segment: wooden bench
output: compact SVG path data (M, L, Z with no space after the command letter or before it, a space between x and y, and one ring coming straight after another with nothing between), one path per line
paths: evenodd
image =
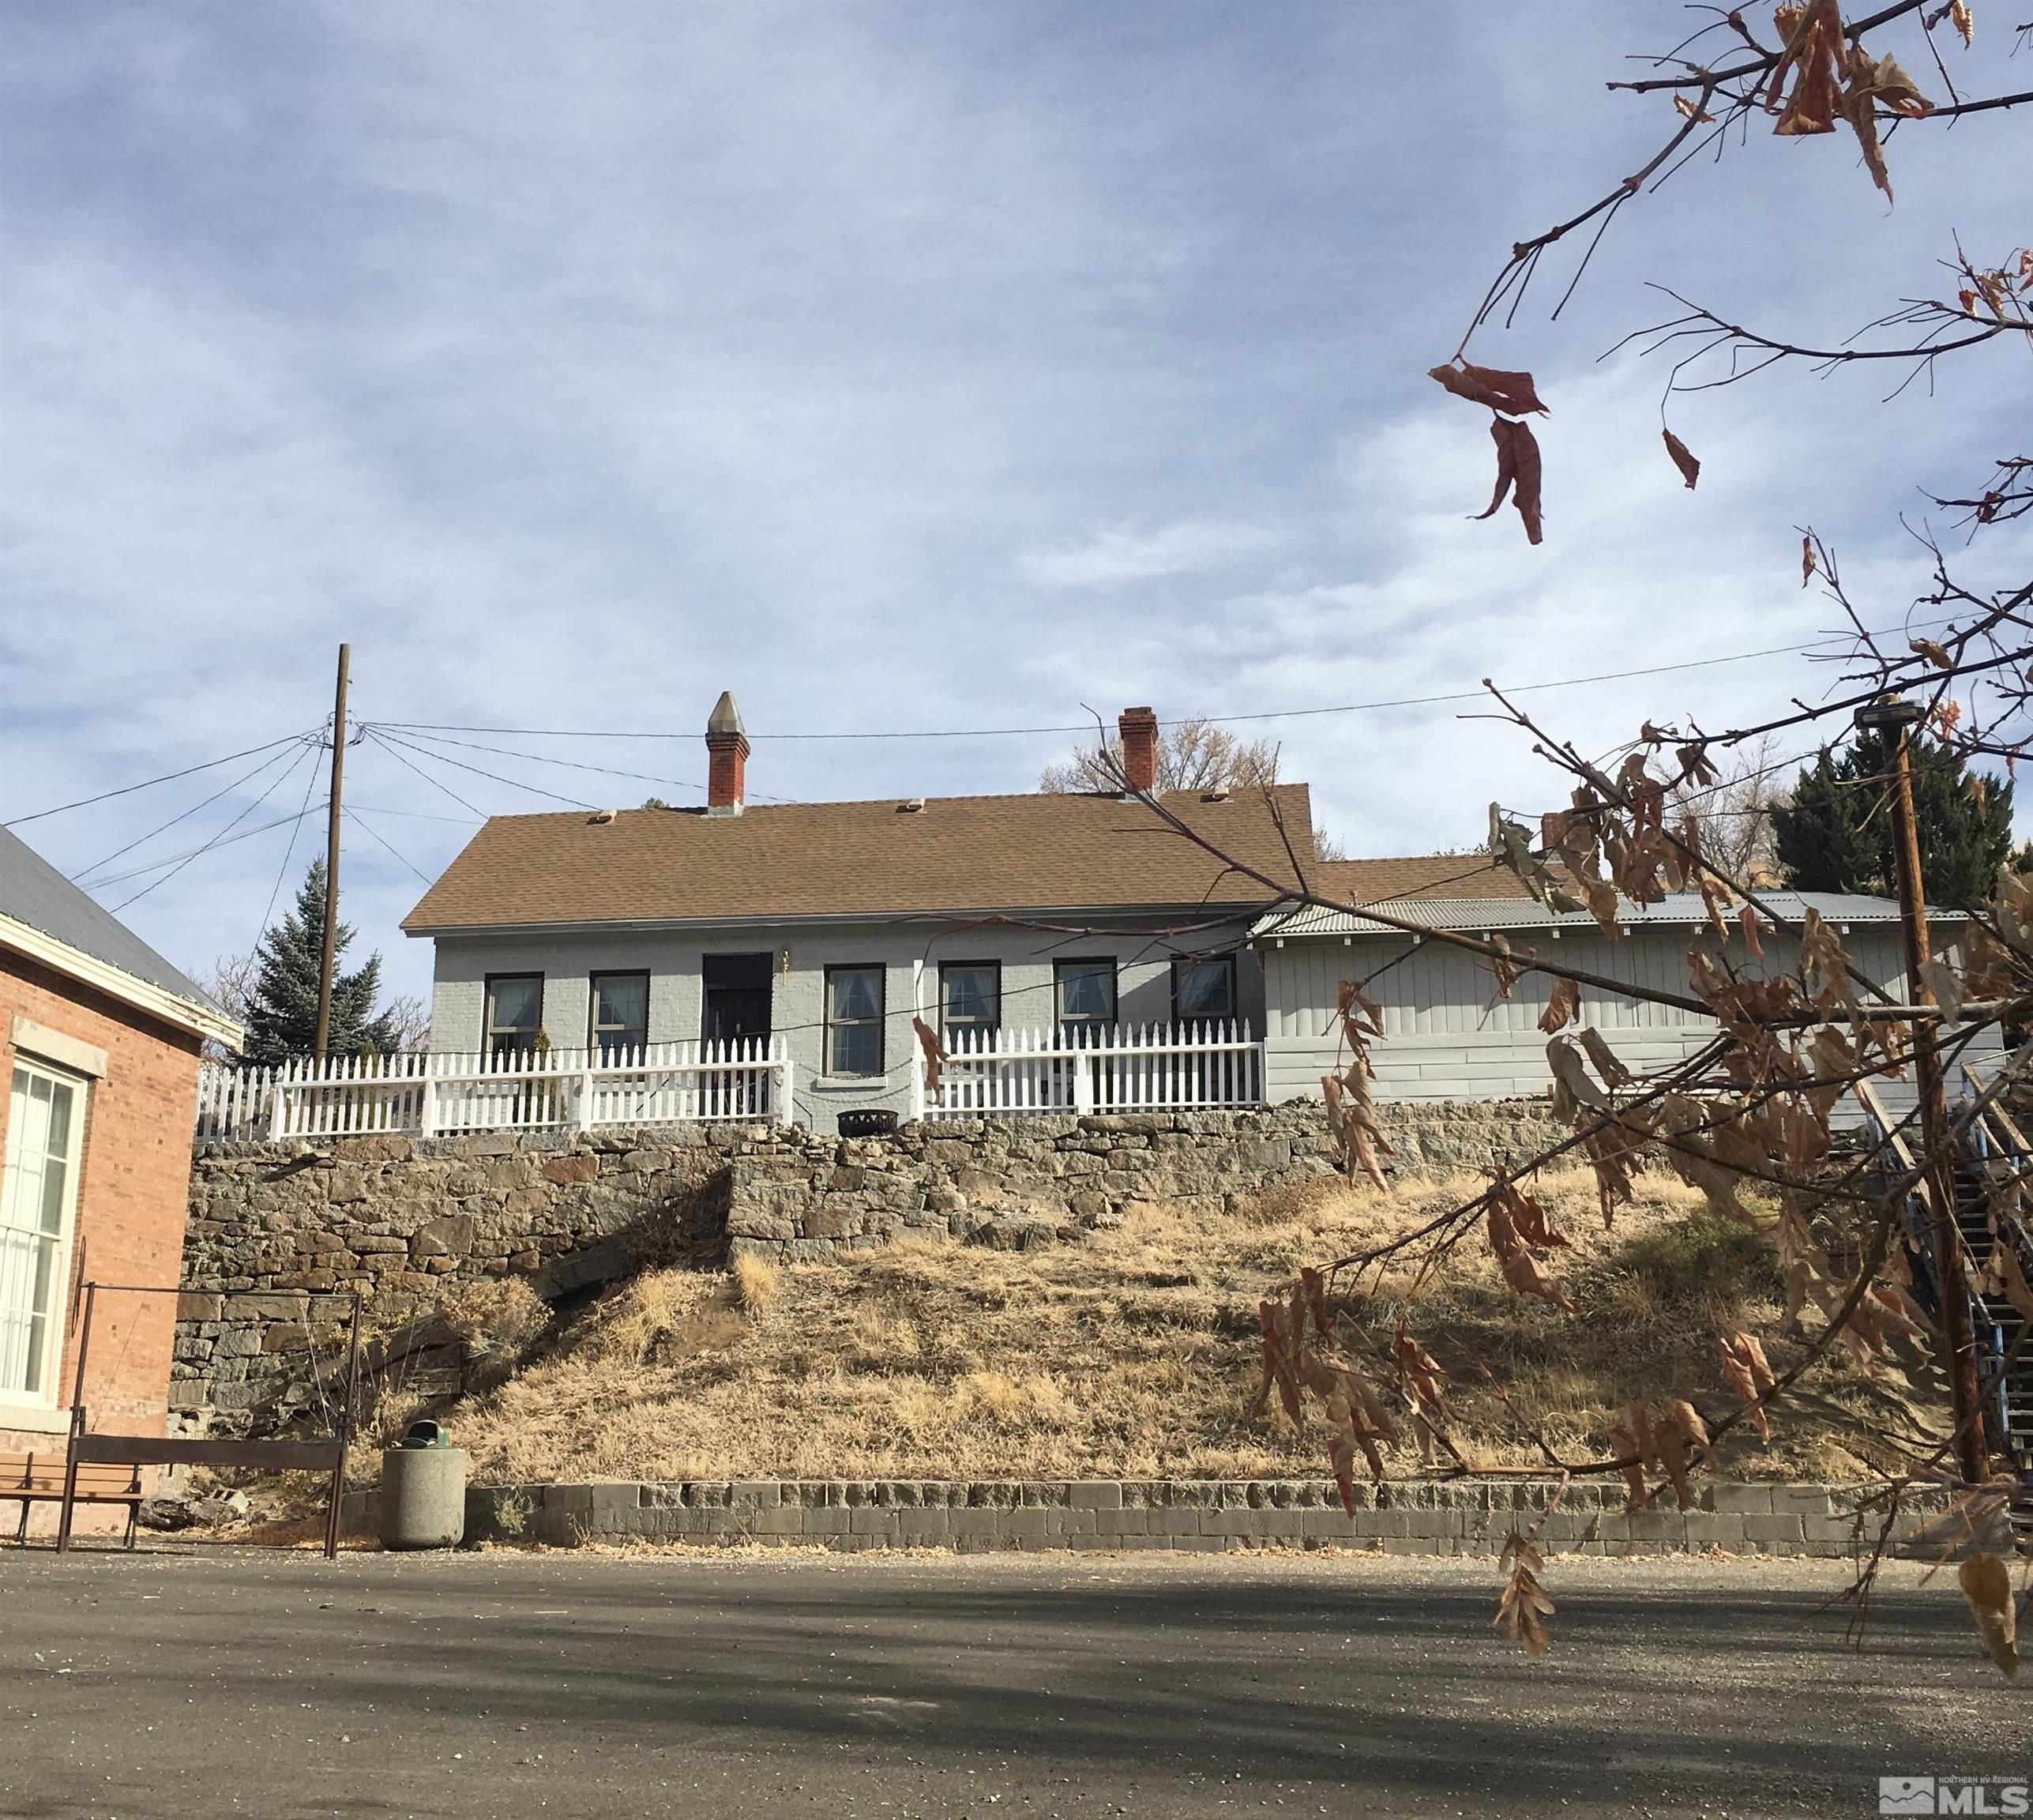
M31 1506L36 1503L65 1504L68 1453L61 1450L37 1453L0 1453L0 1502L17 1501L21 1506L16 1542L25 1547ZM139 1465L79 1463L71 1500L75 1502L125 1505L129 1511L124 1544L130 1549L135 1546L137 1508L144 1496Z

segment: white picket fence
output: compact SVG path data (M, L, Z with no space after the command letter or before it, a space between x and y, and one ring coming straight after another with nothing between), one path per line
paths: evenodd
M432 1136L473 1131L545 1129L590 1130L597 1127L725 1119L792 1122L794 1065L779 1039L667 1043L618 1049L399 1055L298 1060L261 1069L208 1062L201 1068L196 1130L198 1139L261 1140L378 1133Z
M930 1119L1069 1112L1081 1114L1243 1108L1263 1104L1264 1047L1244 1023L1211 1023L1118 1027L1094 1029L949 1031L937 1096L927 1093L922 1069L916 1074L911 1115Z

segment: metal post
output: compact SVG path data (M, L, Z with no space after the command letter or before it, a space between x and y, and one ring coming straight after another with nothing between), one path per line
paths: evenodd
M87 1359L96 1303L96 1284L87 1283L85 1287L85 1306L76 1364L63 1498L61 1510L57 1546L58 1552L67 1551L71 1536L78 1466L77 1442L84 1431L86 1417L83 1394Z
M327 1054L335 967L337 928L344 751L346 742L346 716L351 646L344 643L339 648L329 789L325 911L318 1000L314 1044L314 1055L321 1062Z
M345 1389L338 1425L338 1457L333 1469L329 1495L325 1551L327 1559L336 1559L346 1468L346 1457L351 1439L356 1397L362 1301L357 1291L353 1296Z
M1955 1425L1955 1455L1965 1483L1980 1483L1990 1476L1960 1232L1956 1220L1956 1193L1945 1089L1937 1043L1944 1029L1937 1020L1930 1028L1916 1025L1914 1060L1926 1171L1932 1243L1941 1333L1941 1362L1949 1382ZM1911 789L1911 730L1922 716L1918 705L1897 698L1860 709L1855 716L1858 727L1877 732L1890 744L1889 794L1909 1001L1918 1006L1937 1002L1920 970L1931 956L1921 858Z

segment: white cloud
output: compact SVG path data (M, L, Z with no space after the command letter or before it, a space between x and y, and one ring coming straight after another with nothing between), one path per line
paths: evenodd
M1027 552L1020 561L1028 577L1047 587L1105 588L1156 577L1207 573L1233 566L1238 558L1262 553L1279 542L1276 533L1263 527L1215 521L1184 521L1149 529L1120 526L1103 528L1079 543Z
M1489 24L1474 9L867 6L802 9L560 6L300 7L259 14L21 6L0 11L0 164L9 228L0 288L0 818L110 788L314 724L327 709L333 645L352 641L356 712L373 719L672 733L670 740L474 739L645 775L621 778L454 747L457 758L604 807L698 780L704 716L731 686L757 738L751 788L806 798L1024 788L1073 735L799 744L769 732L1061 725L1144 700L1170 715L1334 705L1581 674L1786 641L1830 615L1787 580L1802 521L1836 535L1858 595L1893 617L1915 590L1914 555L1894 528L1917 479L1963 483L1970 449L2006 446L2015 400L1982 364L1881 409L1866 381L1767 378L1678 404L1674 422L1707 465L1688 495L1658 447L1655 369L1588 360L1655 306L1640 279L1678 277L1698 247L1701 295L1741 319L1828 338L1929 280L1949 199L1971 246L2009 241L2018 203L1996 120L1899 139L1896 216L1834 143L1758 146L1623 210L1561 323L1529 306L1478 352L1541 375L1547 543L1528 550L1509 511L1479 525L1492 460L1479 415L1426 380L1503 248L1622 171L1651 120L1601 93L1602 63L1627 46ZM1440 705L1261 723L1357 851L1473 838L1490 794L1534 801L1546 778L1514 735ZM284 851L280 833L194 863L130 913L143 934L193 965L250 941ZM1729 720L1817 672L1714 669L1531 698L1580 739L1606 743L1647 713ZM350 793L426 872L464 839L457 807L371 745L349 763ZM397 859L361 840L349 844L348 915L413 989L428 961L393 925L421 887ZM94 860L216 788L202 777L25 830L61 864ZM1437 117L1410 90L1347 106L1375 69L1415 66L1481 106ZM487 810L545 806L512 785L448 769L442 782ZM193 844L246 806L243 793L192 818L160 850Z

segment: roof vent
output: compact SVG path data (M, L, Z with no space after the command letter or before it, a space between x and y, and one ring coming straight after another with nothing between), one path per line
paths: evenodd
M611 808L597 810L588 818L588 825L605 825L614 822L618 812Z
M1203 792L1199 799L1204 803L1213 803L1227 800L1230 793L1226 788L1218 788Z
M896 812L900 814L918 814L924 810L926 799L919 796L900 802L896 806Z

